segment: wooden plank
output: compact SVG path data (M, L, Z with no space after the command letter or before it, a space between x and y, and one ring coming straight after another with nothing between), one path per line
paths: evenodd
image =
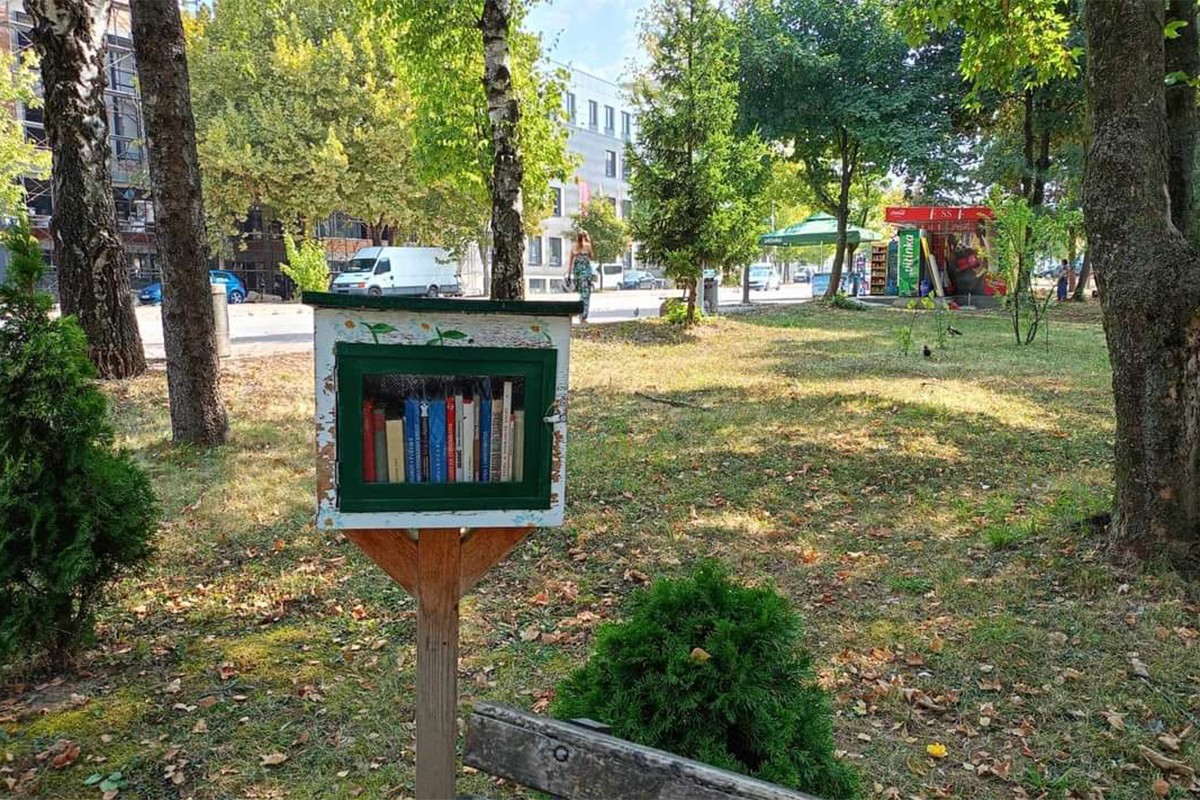
M668 800L817 800L811 796L563 722L528 714L512 708L488 703L476 704L468 728L464 760L467 765L531 788L574 800L610 800L614 798Z
M464 540L460 589L460 596L465 596L493 565L504 559L515 547L529 535L533 528L483 528L470 530Z
M396 582L400 585L413 597L417 597L417 548L408 531L401 529L354 529L345 531L346 536L360 548Z
M442 800L455 797L455 748L457 737L457 675L461 557L462 553L461 530L456 528L420 530L417 545L416 581L418 606L417 631L417 693L416 797L420 800Z

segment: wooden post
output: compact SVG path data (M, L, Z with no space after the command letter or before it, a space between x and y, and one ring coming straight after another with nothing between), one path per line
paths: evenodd
M417 546L417 687L416 797L422 800L455 797L455 759L457 704L457 674L462 533L456 529L430 529L419 532Z
M459 619L459 601L488 570L503 558L528 535L532 528L494 528L467 530L455 528L438 528L415 531L415 541L407 530L371 529L346 530L347 536L417 600L416 771L416 800L444 800L455 797L457 722L457 674Z

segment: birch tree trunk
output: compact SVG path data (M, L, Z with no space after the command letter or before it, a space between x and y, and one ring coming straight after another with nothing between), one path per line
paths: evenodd
M494 158L491 186L492 206L493 257L491 261L491 299L524 299L523 255L524 237L521 216L522 209L521 190L523 167L517 133L520 111L518 101L512 85L508 37L512 13L512 0L484 0L480 26L483 34L484 62L483 82L486 90Z
M162 318L173 441L212 445L226 441L228 425L220 390L220 362L217 354L214 313L208 270L208 256L194 120L191 105L188 68L178 0L134 0L131 7L134 39L145 120L163 289Z
M146 365L132 300L126 260L117 225L111 180L107 114L104 95L106 68L106 28L112 0L26 0L26 9L35 21L30 35L40 58L44 98L45 129L52 152L52 192L54 207L50 226L62 314L76 316L87 337L90 357L102 378L128 378L144 372Z
M1194 149L1195 101L1167 105L1163 80L1167 67L1164 42L1164 4L1132 0L1108 0L1102 13L1085 14L1088 57L1087 88L1091 136L1084 190L1085 221L1090 254L1099 287L1111 360L1116 418L1115 449L1115 506L1110 537L1114 549L1138 558L1166 560L1191 573L1200 567L1200 307L1200 255L1191 248L1181 230L1187 215L1174 216L1177 199L1189 196L1191 154L1176 150L1185 141ZM1196 8L1193 2L1172 2L1172 17L1196 26Z

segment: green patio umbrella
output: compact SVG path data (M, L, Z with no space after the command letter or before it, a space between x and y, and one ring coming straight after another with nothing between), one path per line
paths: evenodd
M759 237L759 244L763 246L803 246L827 244L837 244L837 221L835 216L818 212L802 221ZM848 223L847 230L847 243L852 244L882 239L879 233Z

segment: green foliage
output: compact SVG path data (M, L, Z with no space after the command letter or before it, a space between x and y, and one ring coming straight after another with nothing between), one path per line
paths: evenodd
M877 203L881 183L889 174L904 173L908 185L920 184L929 192L948 179L959 159L951 126L953 109L962 93L952 48L934 47L911 50L882 3L833 0L749 0L740 6L737 19L740 45L740 113L743 127L756 127L800 165L814 204L838 218L839 223L862 222ZM838 242L830 293L838 283L847 243Z
M50 154L45 150L40 150L27 140L20 115L12 113L11 107L19 102L35 107L40 106L40 100L34 89L36 74L29 62L16 63L13 56L6 52L0 55L0 110L0 161L0 219L23 215L24 184L20 179L25 176L43 177L49 170Z
M704 269L737 267L749 262L757 248L757 235L765 230L764 195L771 176L767 150L755 132L743 138L736 135L736 47L731 19L710 0L656 0L647 10L641 37L653 61L634 81L633 97L640 110L637 141L626 152L632 167L631 190L636 199L631 227L644 259L661 267L693 296Z
M626 622L601 627L589 662L559 685L553 712L560 718L588 717L611 724L616 736L828 798L854 797L859 782L855 772L833 758L832 717L828 696L817 686L808 657L801 646L801 619L774 590L746 587L733 582L721 568L709 561L687 579L659 581L630 599Z
M999 190L993 190L989 198L989 204L995 214L994 235L989 260L994 270L1000 272L1006 283L1005 308L1009 313L1017 345L1033 343L1046 322L1048 327L1047 312L1053 293L1049 292L1042 299L1036 295L1033 285L1033 270L1039 258L1053 255L1063 236L1063 228L1050 213L1035 211L1023 197L1004 196Z
M620 260L630 245L630 237L626 224L618 217L613 203L606 199L595 196L578 213L572 216L573 225L572 229L575 234L586 231L591 239L595 261L600 264L615 262Z
M848 296L843 291L837 291L834 296L827 301L830 307L846 310L855 311L862 311L867 309L867 306L862 302Z
M1078 72L1082 48L1074 46L1070 39L1071 28L1070 5L1056 0L902 0L898 5L899 19L914 41L926 40L930 31L942 32L955 27L964 33L960 69L963 76L974 83L973 97L981 90L1009 91L1015 85L1019 90L1044 85L1054 79L1074 77Z
M313 239L306 239L297 246L291 234L284 232L284 243L287 262L279 265L282 272L296 284L298 292L310 291L315 292L327 291L330 285L330 274L325 249L320 241Z
M156 503L147 477L126 453L114 450L105 397L95 384L83 331L72 317L50 318L51 298L34 287L44 271L41 254L27 226L21 223L4 234L4 243L13 257L8 281L0 289L0 609L0 660L44 652L53 666L64 667L91 632L93 615L107 585L148 559L157 516Z
M694 319L689 322L687 303L687 299L672 297L664 300L662 305L660 319L671 325L684 325L704 322L705 316L702 308L698 305L694 310Z

